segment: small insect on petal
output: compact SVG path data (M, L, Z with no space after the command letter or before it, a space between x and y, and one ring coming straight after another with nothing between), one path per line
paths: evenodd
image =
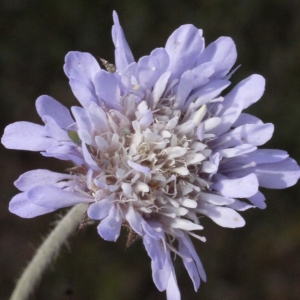
M116 71L116 69L115 65L112 64L105 60L101 58L100 59L100 60L108 72L113 73L117 72Z

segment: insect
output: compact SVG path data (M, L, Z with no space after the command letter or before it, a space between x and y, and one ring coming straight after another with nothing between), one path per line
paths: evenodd
M117 72L116 71L116 69L115 65L112 64L105 60L101 58L99 58L102 63L108 72L113 73Z

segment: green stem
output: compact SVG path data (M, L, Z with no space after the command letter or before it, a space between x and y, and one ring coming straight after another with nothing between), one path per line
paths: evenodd
M75 206L62 218L54 229L42 244L37 251L35 255L27 267L18 281L16 286L11 296L10 300L27 300L31 293L32 293L35 286L40 279L46 267L50 264L57 254L62 245L66 242L67 238L77 229L82 219L83 214L86 208L87 208L87 204L79 204Z

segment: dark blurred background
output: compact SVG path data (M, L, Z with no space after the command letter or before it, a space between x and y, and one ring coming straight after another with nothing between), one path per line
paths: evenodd
M136 59L151 52L154 48L164 46L169 35L182 24L191 23L203 29L207 44L221 36L231 36L237 45L238 61L242 66L233 77L233 84L253 73L263 74L267 81L266 91L261 101L248 110L266 122L275 123L275 135L266 147L286 150L300 163L300 0L197 0L136 0L131 1L95 0L0 0L0 113L1 133L7 124L21 120L41 123L35 109L35 99L42 94L50 95L69 107L76 104L76 99L72 94L62 68L65 54L71 50L85 51L113 62L113 45L111 40L112 10L117 10L128 41ZM233 230L220 227L203 217L207 242L194 241L207 273L208 282L202 285L198 293L194 292L191 282L179 258L175 263L182 299L222 300L253 299L279 300L284 299L300 299L300 185L283 191L263 191L267 198L267 209L263 211L256 209L242 213L247 223L244 228ZM126 250L126 231L116 243L103 241L97 234L95 226L90 226L74 236L46 272L31 299L40 300L81 300L166 299L165 293L157 291L152 281L150 261L140 241ZM44 168L63 172L68 165L58 160L43 157L37 153L7 150L1 145L0 167L1 173L0 234L0 300L8 299L16 280L51 227L57 217L55 213L31 219L22 219L8 212L8 202L17 192L12 183L21 174L31 169Z

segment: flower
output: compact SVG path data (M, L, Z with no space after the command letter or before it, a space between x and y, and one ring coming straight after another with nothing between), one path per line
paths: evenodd
M294 185L300 177L300 167L284 150L257 149L270 139L274 129L272 124L265 124L257 118L242 111L260 99L264 91L265 81L262 76L255 74L240 82L225 95L220 95L230 84L231 71L237 57L235 45L231 38L222 37L205 47L202 31L191 25L183 25L170 36L164 48L158 48L135 62L115 12L112 38L115 46L115 65L102 60L104 69L90 53L71 52L66 55L64 69L74 94L82 106L71 107L72 116L67 108L49 96L40 96L36 102L37 111L45 124L44 126L25 122L17 122L7 126L1 141L6 148L36 151L41 151L42 155L72 162L74 166L65 174L42 169L30 171L20 176L15 185L21 192L11 199L9 208L11 212L25 218L30 218L81 203L89 204L87 214L90 219L99 220L98 233L104 240L117 241L122 225L129 229L128 246L141 237L151 261L154 282L160 292L166 290L168 300L180 299L180 294L171 257L172 252L181 257L197 292L201 280L206 281L205 272L189 236L205 241L204 237L193 232L202 229L198 216L207 216L220 226L232 228L244 226L245 221L237 211L242 211L255 207L266 208L264 195L259 191L259 187L279 189Z

